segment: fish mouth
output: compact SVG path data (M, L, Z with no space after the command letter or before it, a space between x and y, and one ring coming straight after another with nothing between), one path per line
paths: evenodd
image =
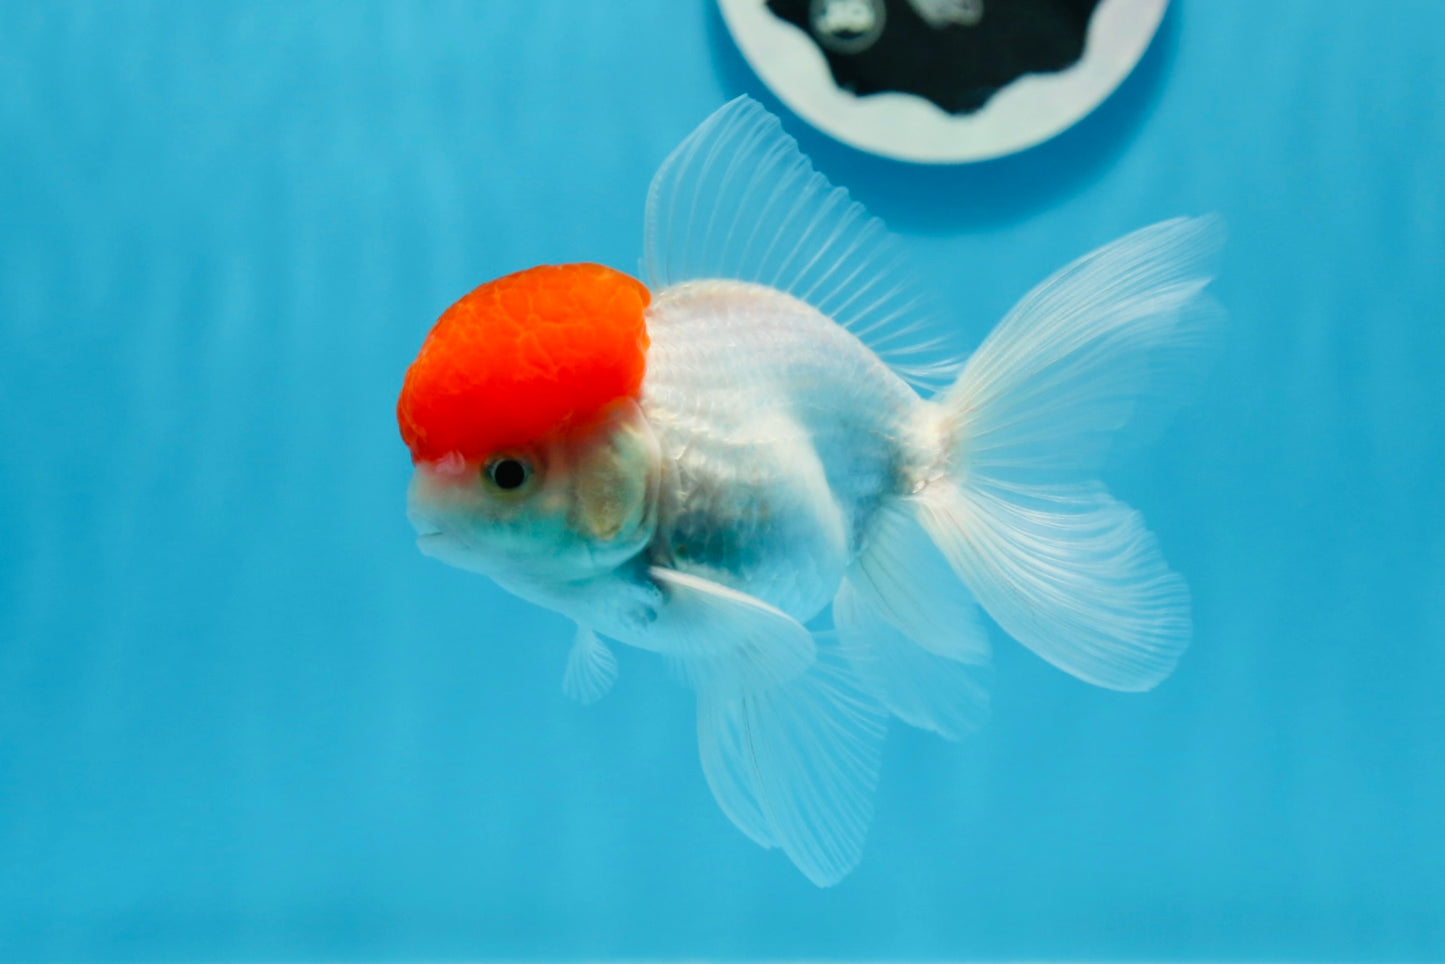
M415 532L415 545L423 554L432 555L437 551L449 544L456 545L440 526L422 518L415 517L410 518Z
M428 529L430 530L419 531L415 539L415 544L419 550L425 554L430 555L448 545L456 545L452 539L439 529Z
M427 540L433 540L444 535L442 526L431 520L427 514L409 508L407 517L415 533L416 543L420 546Z
M477 551L470 543L454 534L428 528L420 531L414 543L421 554L453 567L486 575L489 571L485 557Z

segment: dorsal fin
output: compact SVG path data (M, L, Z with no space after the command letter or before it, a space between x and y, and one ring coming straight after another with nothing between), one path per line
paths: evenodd
M668 156L652 180L646 207L643 272L653 290L690 280L724 278L765 284L804 300L852 331L905 377L918 384L935 385L950 379L961 365L961 355L949 356L909 270L901 244L864 207L816 171L775 117L748 96L739 96L713 113Z

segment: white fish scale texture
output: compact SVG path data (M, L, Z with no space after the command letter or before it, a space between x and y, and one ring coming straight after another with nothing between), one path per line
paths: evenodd
M903 430L919 401L914 391L850 333L800 301L767 287L732 281L689 282L658 293L647 315L651 344L641 406L657 434L669 472L661 494L660 543L675 566L756 596L801 620L812 618L830 602L877 498L892 488Z

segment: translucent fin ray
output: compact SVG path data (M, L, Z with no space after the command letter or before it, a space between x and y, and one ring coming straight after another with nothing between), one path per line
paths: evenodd
M710 694L700 694L698 701L698 735L700 760L705 778L722 812L750 839L767 850L777 846L768 813L763 802L751 748L752 735L747 714L741 708L742 704Z
M802 677L763 692L730 699L706 690L699 691L698 720L700 754L706 779L724 813L756 843L779 847L812 882L824 888L840 881L859 861L872 813L872 802L886 729L886 712L866 691L836 647L821 647L818 662Z
M995 489L976 485L959 489L933 488L922 495L922 518L957 571L993 619L1013 637L1056 666L1087 682L1118 690L1148 690L1170 674L1190 639L1189 595L1184 581L1169 569L1138 513L1109 497L1100 486Z
M977 603L925 530L903 507L885 502L873 515L863 547L833 601L833 616L840 643L862 681L893 715L908 724L957 741L982 726L989 713L990 648Z
M665 591L669 600L637 644L669 656L690 687L727 697L765 690L796 678L813 665L817 653L813 637L800 622L760 600L702 578L654 566L649 574Z
M905 377L931 386L956 375L962 354L930 345L918 332L944 330L930 325L932 313L920 299L901 247L876 218L815 170L774 116L744 95L719 108L671 153L653 178L646 204L643 273L648 286L660 288L692 280L723 278L765 284L798 297L854 332ZM894 345L883 345L881 341L890 331L903 334Z
M1138 230L1081 258L1052 275L1022 299L971 356L955 384L941 399L955 420L953 431L966 445L967 471L1024 481L1074 481L1099 465L1102 455L1125 439L1118 432L1133 420L1133 440L1148 436L1200 379L1221 338L1223 313L1204 292L1224 231L1217 217L1173 219Z
M834 620L839 639L863 685L900 721L916 728L931 731L949 740L960 740L979 729L989 717L991 670L987 665L959 662L939 655L919 645L865 600L851 581L845 581L833 603Z
M908 500L911 510L991 617L1006 631L1048 661L1088 682L1121 690L1148 690L1170 673L1190 640L1189 595L1183 580L1169 569L1140 516L1089 477L1119 431L1134 420L1140 398L1168 396L1204 369L1200 359L1217 340L1219 312L1205 294L1209 263L1223 236L1216 218L1170 220L1135 232L1065 267L1024 297L970 359L956 384L940 396L947 475Z
M886 503L881 505L871 520L866 542L850 570L847 582L860 598L859 603L872 609L920 647L952 661L981 666L989 663L990 649L976 600L950 566L926 531L902 507Z
M585 705L598 701L610 691L617 677L618 669L616 658L609 647L589 629L579 625L574 642L569 653L563 680L563 692L568 698Z

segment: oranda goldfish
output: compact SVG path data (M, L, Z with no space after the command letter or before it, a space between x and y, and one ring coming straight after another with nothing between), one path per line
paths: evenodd
M766 110L742 97L714 113L665 160L648 193L643 282L596 263L534 267L479 286L441 315L405 376L397 417L415 467L407 504L422 553L490 577L515 595L568 616L578 627L563 686L584 702L605 694L617 671L607 640L667 656L694 690L703 774L723 811L754 842L781 849L817 885L835 884L860 860L888 718L957 739L979 725L987 711L988 638L980 612L1045 660L1087 682L1119 690L1148 690L1170 673L1191 637L1188 593L1137 514L1092 480L1112 433L1130 420L1138 397L1159 392L1212 328L1206 266L1219 230L1211 219L1179 219L1144 228L1065 267L1026 296L936 392L927 393L875 348L916 310L895 241L842 190L830 187Z

